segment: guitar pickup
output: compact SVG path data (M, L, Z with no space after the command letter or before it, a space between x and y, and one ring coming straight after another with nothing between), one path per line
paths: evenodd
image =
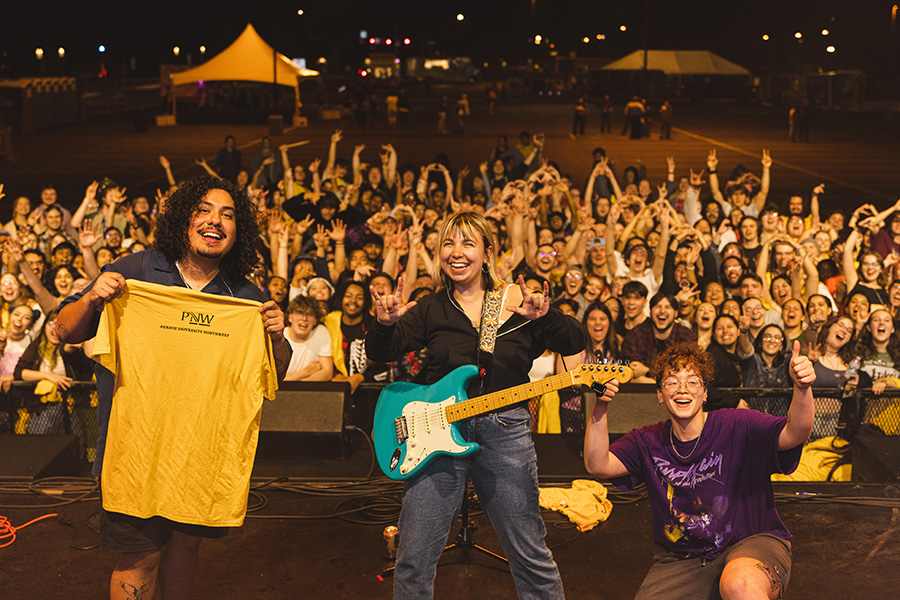
M397 439L397 443L400 444L404 443L409 437L407 425L406 418L401 416L394 420Z

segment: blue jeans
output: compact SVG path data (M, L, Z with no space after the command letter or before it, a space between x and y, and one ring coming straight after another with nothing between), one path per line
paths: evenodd
M480 443L480 450L470 457L442 456L406 483L399 523L400 543L394 575L394 599L399 600L432 599L436 568L465 495L468 476L472 477L475 489L504 549L520 599L564 599L563 587L556 564L544 540L546 532L539 508L536 455L530 433L530 418L527 408L520 407L502 413L479 416L461 423L460 430L465 440Z

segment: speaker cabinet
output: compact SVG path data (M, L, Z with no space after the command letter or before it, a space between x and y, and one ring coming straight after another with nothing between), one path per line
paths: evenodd
M0 480L29 481L48 477L63 476L83 476L84 470L79 455L79 441L77 435L0 435Z
M283 382L274 401L265 401L262 408L258 455L265 458L289 458L304 457L327 458L346 458L349 451L345 431L345 425L350 405L350 384L345 382Z
M870 435L860 433L854 437L851 447L852 473L852 481L871 483L875 482L894 483L900 481L900 436Z

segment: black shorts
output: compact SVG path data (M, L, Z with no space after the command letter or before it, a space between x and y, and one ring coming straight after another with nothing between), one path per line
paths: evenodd
M171 539L173 531L200 538L216 539L225 537L228 533L229 527L211 527L180 523L158 516L143 518L107 511L101 507L100 512L100 531L101 545L104 549L127 553L146 552L163 548Z

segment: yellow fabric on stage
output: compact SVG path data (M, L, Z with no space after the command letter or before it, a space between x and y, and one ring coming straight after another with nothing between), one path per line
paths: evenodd
M804 446L798 468L792 473L787 475L775 473L771 477L771 481L826 481L834 463L842 456L835 450L846 450L849 442L835 436L830 436L815 440ZM832 475L830 481L851 481L851 464L847 463L838 467Z
M559 410L560 404L560 399L558 393L554 391L542 395L538 400L538 416L537 433L561 433L561 423Z
M609 517L613 506L607 497L607 489L597 481L585 480L573 480L571 489L565 488L539 488L539 503L542 508L561 512L573 522L581 532L588 531Z
M277 380L270 339L258 311L261 303L128 279L128 292L104 307L92 352L93 358L117 376L101 478L104 509L143 518L161 516L176 522L212 526L240 526L245 516L251 470L255 455L263 397L274 400Z

